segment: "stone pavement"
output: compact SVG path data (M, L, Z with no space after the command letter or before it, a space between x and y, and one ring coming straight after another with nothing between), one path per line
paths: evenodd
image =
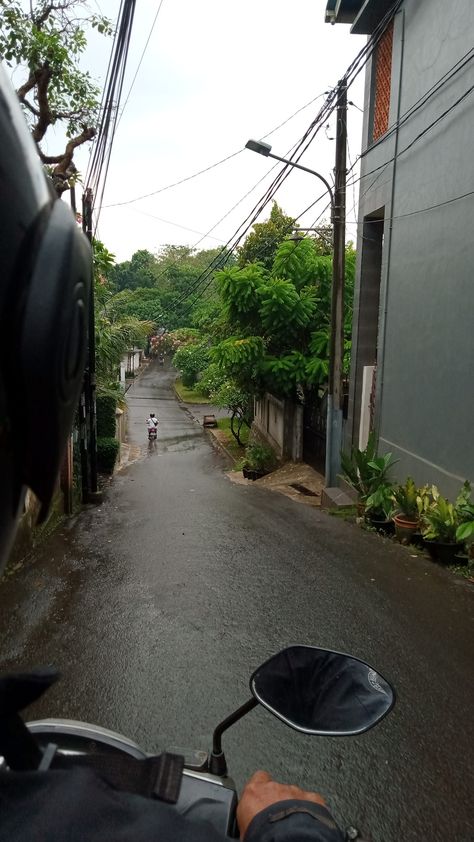
M310 506L316 507L321 505L321 496L324 485L324 476L305 463L287 462L277 469L259 480L254 481L244 478L241 471L230 471L226 474L233 483L241 485L252 485L267 490L281 493L297 502ZM227 410L207 404L188 404L177 397L194 420L202 426L204 415L214 414L217 419L226 417L230 414ZM235 465L235 459L227 447L227 436L217 428L206 428L212 439Z
M120 457L116 466L116 471L119 471L136 461L142 454L142 450L140 446L125 442L120 443Z
M295 501L313 507L319 507L321 503L321 494L324 487L324 477L308 465L304 463L287 462L274 471L258 480L254 481L245 479L241 472L233 471L228 472L227 475L232 482L241 485L251 485L266 490L281 493Z

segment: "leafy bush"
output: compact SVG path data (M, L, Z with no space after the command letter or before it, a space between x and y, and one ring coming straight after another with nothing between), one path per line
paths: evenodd
M182 371L182 382L185 387L189 389L193 388L197 381L197 371Z
M379 487L389 482L388 472L395 463L390 452L381 456L377 456L376 439L375 434L371 431L366 448L363 450L353 447L350 454L341 453L341 464L344 478L359 494L361 501L365 502Z
M250 430L253 417L253 400L250 394L237 386L232 380L226 380L221 384L220 388L211 393L211 399L217 406L228 409L231 413L230 424L230 429L239 446L244 444L241 436L243 424Z
M399 485L394 488L393 495L395 503L397 504L398 512L409 519L418 520L420 513L423 497L426 493L426 489L418 489L415 484L414 480L409 476L403 485Z
M254 441L246 447L245 466L253 470L262 471L270 471L275 467L276 461L275 453L270 446Z
M191 389L197 381L200 373L205 370L209 362L209 350L207 346L203 344L192 343L184 346L178 349L173 357L173 365L181 372L183 385Z
M112 474L113 472L119 449L119 443L115 438L109 437L99 437L97 440L97 460L98 470L103 473Z
M205 396L214 398L214 394L219 391L226 382L225 375L220 367L215 363L210 363L207 367L201 374L199 381L198 388L199 392Z
M97 421L97 437L103 437L114 438L116 431L116 412L117 402L115 398L111 395L98 394L96 399Z
M471 484L466 480L454 504L450 503L447 499L441 496L437 488L433 486L431 491L432 501L425 509L423 513L423 527L422 532L424 537L429 540L447 543L463 542L474 537L474 505L471 501Z
M389 483L383 483L377 488L366 498L365 505L365 512L372 517L382 519L389 519L393 511L393 486Z

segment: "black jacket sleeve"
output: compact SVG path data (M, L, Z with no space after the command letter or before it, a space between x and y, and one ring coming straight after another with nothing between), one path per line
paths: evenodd
M13 842L122 842L223 842L227 839L208 822L191 820L168 805L139 796L113 790L104 780L88 769L74 769L66 772L60 771L13 773L0 773L0 838ZM282 801L259 813L250 824L244 842L343 842L343 838L329 812L324 808L307 801Z
M245 842L344 842L344 837L328 810L324 807L309 801L289 800L276 803L257 814L248 827L245 837Z

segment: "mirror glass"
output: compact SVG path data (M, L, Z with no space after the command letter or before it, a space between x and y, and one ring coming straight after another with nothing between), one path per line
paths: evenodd
M307 646L292 646L273 656L255 671L250 680L250 688L255 698L276 716L295 729L306 733L337 736L362 733L370 728L389 712L394 703L394 693L388 682L367 664L356 658L328 650Z

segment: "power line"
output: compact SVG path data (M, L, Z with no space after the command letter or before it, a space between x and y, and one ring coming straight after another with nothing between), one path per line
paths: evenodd
M374 142L359 155L359 160L364 157L375 148L384 142L390 137L402 126L436 94L450 81L474 59L474 47L469 50L435 83L410 107L384 135Z
M319 99L327 94L327 92L323 92L312 99L304 105L298 109L286 119L266 134L261 137L264 139L270 136L293 119L296 116L307 108Z
M143 199L151 197L180 185L205 173L224 163L240 154L244 150L242 149L235 152L199 171L193 174L168 185L146 194L127 200L103 206L106 208L116 207L131 204Z
M229 248L226 259L227 260L268 203L288 176L292 168L291 163L298 162L317 134L327 117L334 111L338 104L337 89L333 88L330 92L324 104L300 140L289 154L289 163L284 165L262 198L247 217L227 244ZM386 27L402 3L402 0L395 1L377 27L373 34L348 68L343 77L348 87L353 83L375 49ZM191 292L197 289L200 284L205 284L199 294L203 294L213 280L207 280L217 267L210 264L196 281ZM194 306L199 296L197 295L184 315ZM180 301L176 302L175 307L190 294L189 291Z
M367 172L362 174L347 186L350 186L382 169L384 169L391 163L397 159L397 160L414 145L417 141L423 137L446 116L454 110L468 95L474 91L474 85L472 85L450 106L412 139L409 144L399 151L396 156L392 156L389 160Z
M101 118L86 175L86 188L92 190L97 209L96 218L96 226L98 222L105 187L116 129L118 108L121 97L135 9L135 0L122 0L119 11L118 24L115 34L101 105Z
M223 243L224 241L220 238L213 237L209 234L204 234L201 232L196 230L180 224L157 216L153 214L143 210L136 208L130 208L130 210L134 212L151 218L166 224L171 225L190 232L196 234L202 235L202 239L209 237L219 242Z
M133 88L142 63L147 49L160 12L163 4L164 0L160 0L160 2L151 27L145 44L136 70L129 89L123 106L119 117L117 123L117 127L118 127L130 97L131 92Z
M240 154L245 149L240 149L235 152L199 171L193 174L168 185L146 194L121 202L104 205L104 209L133 203L140 200L154 196L180 185L205 173L224 163ZM268 137L292 119L298 114L304 110L324 95L324 93L315 97L292 114L285 120L262 137L264 138ZM257 182L256 186L264 179L262 179Z
M398 9L401 4L401 0L397 0L387 14L385 19L381 23L378 32L374 33L375 36L373 40L368 42L368 48L361 50L359 54L354 61L346 73L344 78L350 80L349 85L353 82L375 48L386 26ZM414 138L399 154L400 155L407 151L418 140L425 134L464 99L472 91L469 89L449 108ZM307 137L313 127L314 131L307 144L301 152L296 160L298 161L302 155L314 138L321 126L321 118L323 117L325 106L318 115L319 119L315 120L303 139L297 146L299 151L303 142ZM274 190L271 187L263 199L261 205L264 207L267 202L272 198L274 194L286 177L285 170L290 166L286 164L272 186ZM410 109L404 117L403 122L406 122L427 100L430 96L434 95L435 90L430 89L420 100L417 104ZM460 63L470 54L468 52L465 57L458 62L440 81L444 84L454 75L452 71L457 72L465 65ZM371 171L363 176L369 175L379 170L385 170L388 165L392 162L394 158ZM412 212L409 214L422 212L444 204L448 204L458 199L450 199L445 202L431 207ZM333 113L332 112L338 103L331 102L331 94L324 106L333 105L329 113ZM316 220L314 224L324 215L329 206L327 205ZM360 158L358 157L350 167L350 171L352 171ZM370 189L378 179L382 173L380 172L368 189ZM360 176L348 185L349 186L354 185L360 180ZM201 295L208 287L210 282L209 280L201 291ZM191 304L193 307L199 295L198 295ZM363 55L365 59L363 62L358 61ZM205 276L202 281L206 281L208 276ZM238 239L232 248L233 249L238 242ZM432 86L437 89L440 83L436 86ZM321 199L317 199L313 204ZM304 213L310 208L306 208ZM466 196L471 194L467 192ZM393 131L398 128L394 127Z
M384 142L396 132L400 128L423 106L464 68L468 63L474 59L474 48L471 48L435 83L411 106L383 136L369 146L358 156L350 167L347 174L351 172L360 160L368 154L375 148ZM357 182L353 181L348 186ZM387 165L392 162L388 160Z
M380 222L386 223L395 220L405 218L430 211L456 202L471 196L474 195L474 189L465 193L458 195L426 207L420 208L400 214L394 215L391 217L387 217L376 219L366 219L360 222L350 223L360 226L368 224L380 224Z

